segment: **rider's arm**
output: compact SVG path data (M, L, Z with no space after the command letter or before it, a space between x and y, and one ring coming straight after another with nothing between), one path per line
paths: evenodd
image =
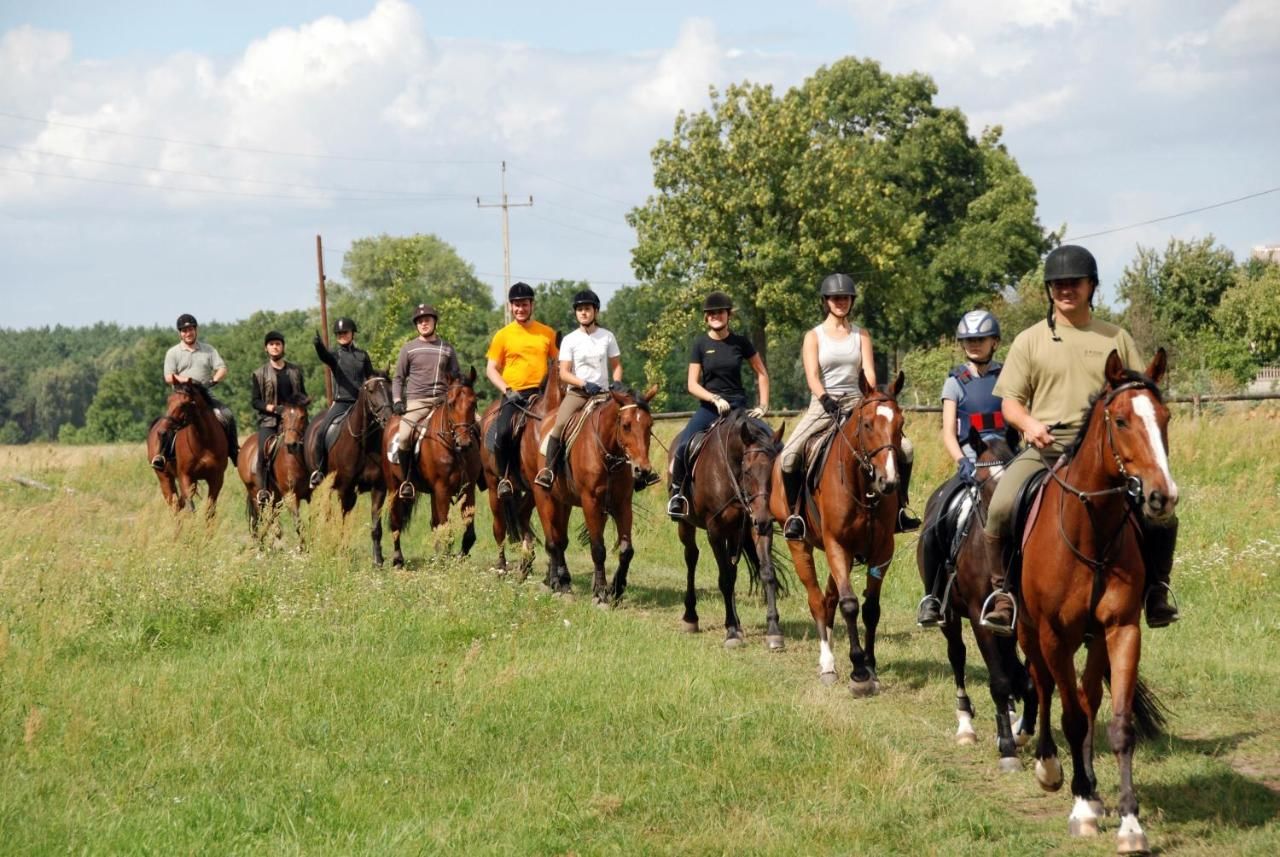
M700 383L702 371L702 367L700 363L690 363L688 368L687 385L687 390L692 396L700 401L711 403L719 396L705 389Z
M492 358L487 360L486 371L486 376L491 383L495 386L500 393L505 393L509 388L502 376L501 371L498 365Z
M251 407L256 411L263 413L269 413L269 405L264 401L264 396L259 383L257 372L251 375Z
M825 386L822 381L819 364L817 335L811 330L805 333L802 344L802 362L807 386L814 397L820 397L826 394Z
M1041 450L1054 442L1054 438L1047 426L1031 415L1030 411L1019 401L1009 396L1002 398L1001 408L1005 421L1019 430L1027 441Z
M862 370L870 386L875 387L877 383L873 346L869 332L864 327L861 331Z
M314 349L319 360L326 365L335 370L337 369L336 362L332 354L325 345L318 332L313 340Z
M572 372L572 360L562 360L558 362L559 372L559 380L567 385L575 387L582 387L585 383Z
M759 407L767 412L769 408L770 389L767 369L760 355L756 352L748 361L756 376L759 401Z
M214 371L211 381L211 384L218 384L227 374L227 368L223 366Z
M609 357L609 364L614 382L621 383L623 376L623 371L620 356Z
M957 462L965 456L958 442L956 426L957 422L957 403L951 399L942 399L942 427L941 431L943 445L952 461Z

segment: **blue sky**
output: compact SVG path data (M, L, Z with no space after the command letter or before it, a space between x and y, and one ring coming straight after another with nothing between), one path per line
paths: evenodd
M114 322L167 324L181 311L229 321L256 310L304 307L315 301L314 235L325 236L327 273L340 280L342 252L354 237L431 231L452 243L496 291L502 280L501 228L497 210L476 208L475 196L495 202L504 158L511 197L535 196L535 206L511 211L512 269L517 279L588 278L605 294L633 279L628 260L633 237L621 218L651 190L650 147L669 132L676 111L705 107L708 87L746 79L785 88L844 55L871 56L893 72L924 71L939 84L938 103L963 109L975 134L985 125L1002 124L1008 148L1038 187L1041 223L1084 236L1280 186L1280 113L1273 106L1280 75L1280 21L1269 0L1167 4L1146 0L811 0L789 3L646 3L621 8L565 2L470 4L373 0L312 3L0 2L0 250L7 267L0 290L1 326ZM1257 244L1280 242L1280 192L1242 203L1083 241L1099 255L1105 284L1113 283L1140 245L1163 248L1169 239L1214 236L1240 257Z

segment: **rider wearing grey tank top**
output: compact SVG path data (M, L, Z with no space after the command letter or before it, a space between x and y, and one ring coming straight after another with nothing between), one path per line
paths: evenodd
M862 332L857 326L851 324L849 334L841 339L832 338L824 329L823 323L813 328L818 347L818 365L824 388L831 397L860 396L858 380L862 369ZM809 405L784 446L782 453L782 469L789 473L795 472L803 464L803 449L807 439L824 430L830 425L832 418L824 409L817 396L811 394Z

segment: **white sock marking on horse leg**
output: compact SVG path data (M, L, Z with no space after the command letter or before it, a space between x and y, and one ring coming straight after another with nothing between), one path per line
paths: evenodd
M1137 816L1132 814L1123 816L1118 833L1121 836L1126 835L1141 834L1144 832L1140 824Z
M820 642L820 657L819 659L820 673L835 673L835 658L827 639Z
M957 714L958 726L955 737L959 740L976 739L976 733L972 724L972 717L968 712L961 709L957 709L956 714Z
M1133 410L1142 420L1146 428L1156 461L1169 486L1169 496L1171 501L1176 501L1178 497L1178 488L1172 476L1159 428L1156 422L1154 405L1148 394L1134 396L1132 403Z

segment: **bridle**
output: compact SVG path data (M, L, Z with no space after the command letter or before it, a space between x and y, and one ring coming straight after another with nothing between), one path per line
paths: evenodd
M361 385L363 409L372 419L372 427L367 420L362 430L357 433L351 426L351 420L347 419L343 420L345 428L349 435L357 441L361 441L373 431L380 433L385 427L388 420L376 409L372 400L372 388L380 383L387 383L386 379L379 376L375 376L365 380Z
M886 403L893 405L896 410L896 402L889 396L877 392L864 397L848 411L841 414L837 419L836 433L857 463L865 478L869 482L874 479L875 471L874 458L886 449L896 456L896 447L891 440L868 451L865 446L864 433L860 418L861 411L868 406ZM872 491L866 491L864 496L869 502L865 503L854 494L854 501L864 508L873 509L879 504L880 495ZM842 429L850 422L855 424L854 434L856 441L856 447Z

